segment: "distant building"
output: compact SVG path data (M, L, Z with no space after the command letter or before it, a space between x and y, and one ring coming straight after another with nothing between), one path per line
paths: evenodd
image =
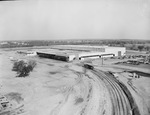
M37 55L35 51L17 51L18 54L22 54L28 56L36 56Z
M1 42L0 44L3 45L8 44L8 42Z

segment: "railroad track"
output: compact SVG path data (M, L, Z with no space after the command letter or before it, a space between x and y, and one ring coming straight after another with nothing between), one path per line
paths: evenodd
M108 73L100 72L102 71L98 70L94 69L95 70L91 70L91 72L100 78L106 85L109 91L112 103L112 115L140 115L140 112L139 112L137 107L133 99L132 98L131 94L128 93L130 92L124 91L123 87L124 88L125 86L123 84L119 83L120 82L116 80L113 75L111 75Z

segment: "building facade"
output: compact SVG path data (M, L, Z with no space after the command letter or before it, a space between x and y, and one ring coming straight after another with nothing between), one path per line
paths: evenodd
M42 57L53 59L64 61L72 61L76 59L78 60L82 60L90 58L90 59L94 59L104 57L121 56L125 55L126 51L126 48L124 47L116 47L100 46L93 46L77 45L56 45L58 46L53 46L52 49L62 50L56 53L52 52L43 52L41 51L37 52L37 56L38 54L41 58ZM69 52L67 51L71 51L71 53Z

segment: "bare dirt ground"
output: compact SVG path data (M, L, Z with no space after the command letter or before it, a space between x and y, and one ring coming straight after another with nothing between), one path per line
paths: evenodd
M120 68L116 68L110 65L102 65L97 62L93 61L91 64L95 65L95 69L93 70L86 69L79 65L80 62L77 61L68 63L54 60L41 58L37 57L29 57L17 54L16 55L16 51L1 51L0 54L0 101L8 102L6 107L0 106L0 115L139 115L150 115L150 78L142 76L136 80L132 78L130 73L123 71L126 69ZM18 59L35 60L37 63L37 65L28 77L22 78L16 77L16 72L12 71L13 62L10 60L13 56L13 59ZM113 75L107 73L109 71L113 72ZM127 87L128 90L124 91L125 90L124 85ZM131 100L134 104L134 105L130 103ZM120 81L123 85L119 85ZM131 95L127 92L130 91Z

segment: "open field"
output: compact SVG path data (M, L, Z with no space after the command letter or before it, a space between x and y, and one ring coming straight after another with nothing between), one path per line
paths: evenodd
M132 78L133 74L125 70L136 70L145 72L149 72L149 68L143 65L142 67L126 65L114 65L113 63L123 60L117 59L110 59L104 60L103 65L101 59L86 61L95 67L93 70L82 67L83 62L75 60L74 62L66 62L58 61L50 59L40 58L37 56L30 57L22 55L16 53L16 50L6 51L1 50L0 53L0 101L6 99L9 104L5 107L0 107L0 115L150 115L150 77L140 76L140 78ZM26 77L16 77L16 72L12 71L13 63L10 57L13 57L13 59L34 60L37 64L33 71Z

